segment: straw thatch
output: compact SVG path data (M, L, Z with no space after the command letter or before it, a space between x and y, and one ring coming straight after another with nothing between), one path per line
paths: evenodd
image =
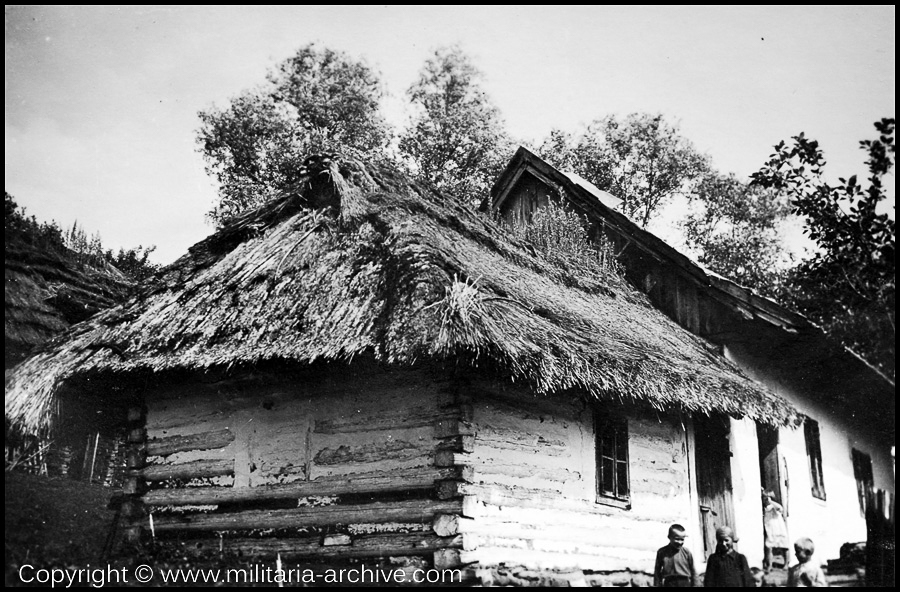
M22 360L36 346L45 342L71 325L84 320L99 311L124 301L133 286L122 273L110 266L99 267L80 263L76 254L64 249L39 248L29 243L17 233L7 233L5 240L5 361L7 367Z
M780 382L785 388L811 396L821 403L826 403L837 413L856 414L860 406L876 408L880 411L867 420L869 428L875 426L884 433L893 433L895 386L893 381L805 317L726 278L704 268L616 210L617 200L571 173L562 173L525 148L520 146L482 203L482 209L515 216L516 196L521 196L518 206L536 202L528 187L531 179L544 187L542 191L558 197L593 224L599 236L614 241L627 278L635 285L644 286L652 302L694 334L740 350L749 348L766 359L764 372L770 376L781 374Z
M749 379L702 340L684 330L653 307L618 275L581 272L550 263L527 244L514 242L495 224L383 167L325 158L310 160L296 191L244 216L197 245L157 276L157 281L133 299L71 328L62 338L18 367L7 377L6 418L29 430L45 430L55 391L68 379L78 376L150 370L200 369L281 359L309 363L319 360L347 360L364 353L386 363L407 365L423 359L485 363L541 393L574 390L600 397L647 402L657 408L748 416L765 422L784 423L795 417L793 407Z

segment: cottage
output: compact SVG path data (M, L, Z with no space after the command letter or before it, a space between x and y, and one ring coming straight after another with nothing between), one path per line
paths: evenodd
M630 283L646 293L653 305L692 333L718 346L724 356L755 380L799 409L802 427L777 427L734 414L721 428L723 441L714 447L726 452L719 459L708 456L697 442L697 495L700 518L690 523L698 527L694 553L704 557L713 550L715 528L722 520L736 526L741 538L740 549L754 565L762 563L763 535L759 496L760 489L773 492L786 511L790 538L809 536L816 541L818 559L837 558L843 543L866 540L866 496L878 490L888 500L884 508L893 507L894 471L895 384L852 352L826 339L822 331L805 318L722 277L704 269L618 212L611 197L578 177L558 171L527 150L520 148L482 205L510 219L524 219L536 209L553 201L567 204L590 220L592 237L612 242ZM703 475L713 464L711 476Z
M691 524L696 556L704 556L702 532L728 514L750 540L761 532L761 507L754 508L757 526L751 525L748 494L761 486L758 452L737 447L776 433L778 455L792 463L798 411L819 419L820 464L831 492L830 428L843 420L818 413L831 399L809 405L787 387L765 385L767 370L743 362L750 354L694 330L634 285L633 272L572 266L545 256L508 230L383 167L339 159L310 158L295 190L242 217L195 246L128 302L90 318L7 375L6 420L20 430L45 434L65 427L66 416L53 410L89 406L117 409L130 427L126 511L131 542L149 539L193 553L227 553L333 563L398 559L444 568L465 567L465 576L489 583L645 583L669 522ZM487 204L502 212L516 200L520 171L542 165L520 151ZM562 199L598 200L581 184L553 171L531 175ZM882 436L873 430L854 445L872 458L875 486L884 487ZM610 218L609 228L634 231L623 216L592 200L592 207ZM791 496L805 474L790 472ZM739 315L754 314L756 309L742 301Z

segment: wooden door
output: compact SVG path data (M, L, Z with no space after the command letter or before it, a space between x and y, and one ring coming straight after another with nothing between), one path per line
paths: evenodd
M729 421L727 417L719 416L695 416L695 461L700 511L701 529L704 541L704 554L708 556L715 551L716 545L715 530L721 526L729 525L734 529L734 519L731 470L731 453L729 445Z
M874 488L874 483L872 463L870 456L856 449L852 449L852 456L854 475L857 485L859 502L862 515L865 515L867 500L871 492Z
M778 429L765 425L757 424L757 434L759 449L759 457L761 485L764 490L773 492L775 500L785 508L781 484L780 459L778 448L779 439Z

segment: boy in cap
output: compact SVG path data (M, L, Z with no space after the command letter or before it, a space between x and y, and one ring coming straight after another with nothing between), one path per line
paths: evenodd
M737 540L732 529L726 525L716 529L717 549L708 559L704 583L704 587L755 587L755 583L747 561L746 557L734 550L734 544Z
M692 555L689 549L684 547L686 532L685 528L679 524L671 524L668 533L669 544L659 549L657 553L654 572L654 586L659 587L693 587L696 583L696 572Z

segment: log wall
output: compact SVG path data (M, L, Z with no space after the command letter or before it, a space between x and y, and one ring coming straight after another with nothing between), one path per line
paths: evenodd
M136 522L157 545L179 546L182 552L319 560L330 562L360 558L419 557L442 568L465 567L468 576L486 582L543 582L584 577L588 583L648 580L657 548L663 545L670 522L690 523L691 505L685 433L677 420L637 411L628 414L631 509L597 503L592 405L577 398L543 399L503 383L471 378L461 382L424 371L358 371L351 368L302 380L286 380L273 376L205 385L199 383L174 386L147 395L144 464L130 468L129 475L145 484L140 500L144 514ZM516 575L502 570L517 565Z
M639 411L628 413L631 509L598 503L595 487L596 480L592 406L570 398L566 400L541 399L499 384L482 383L473 404L474 450L455 459L473 467L473 482L461 486L465 495L460 530L463 534L462 562L473 562L497 583L503 581L495 569L499 566L519 566L526 570L543 570L531 580L540 582L548 573L569 574L576 569L590 579L597 574L644 574L639 583L646 583L653 568L656 550L665 544L668 526L674 522L691 525L691 496L686 433L677 419Z
M145 461L129 470L129 476L142 482L143 515L134 522L155 545L179 547L183 552L206 554L240 553L249 556L335 560L403 556L425 557L430 564L439 564L448 551L462 549L462 539L457 526L462 509L461 483L471 471L453 466L452 455L463 454L469 444L456 434L467 413L451 381L423 370L386 372L372 365L358 365L291 378L270 374L205 384L198 381L158 389L146 395Z

